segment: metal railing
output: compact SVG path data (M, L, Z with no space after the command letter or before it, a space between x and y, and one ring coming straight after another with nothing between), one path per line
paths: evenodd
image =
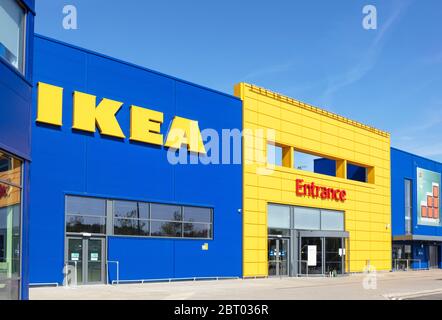
M59 283L55 282L51 283L51 282L47 283L30 283L29 286L30 287L59 287Z
M107 273L106 280L106 284L110 285L109 284L109 264L116 264L116 283L119 284L120 282L119 265L119 261L107 261L106 264L106 269ZM115 280L113 280L112 283L113 286Z
M127 280L120 280L119 279L118 284L125 284L138 283L145 284L143 283L162 282L168 282L168 283L180 281L188 281L217 280L215 281L222 280L238 280L241 278L239 277L219 277L213 276L215 277L200 277L178 278L173 278L153 279L149 279ZM114 284L117 282L113 279L112 284Z
M410 270L410 267L411 263L416 262L420 263L419 264L419 266L418 270L422 270L422 266L421 259L395 259L393 260L394 264L394 270L401 270L404 268L399 268L399 265L404 262L405 262L405 270ZM402 265L404 265L403 263Z

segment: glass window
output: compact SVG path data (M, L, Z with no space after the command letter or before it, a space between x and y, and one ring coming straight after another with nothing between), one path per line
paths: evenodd
M184 223L183 226L184 237L193 238L210 238L211 236L211 224L191 223Z
M114 201L113 207L114 217L117 218L140 219L148 219L149 215L149 205L146 203L142 203L123 201Z
M66 231L72 233L81 233L106 234L106 200L94 198L68 196L66 199Z
M106 201L102 199L80 197L68 196L66 202L66 208L67 214L72 215L81 215L96 216L100 216L104 217L106 214Z
M121 235L144 236L150 236L149 227L149 220L129 219L114 219L114 235Z
M211 208L195 207L186 207L174 205L158 204L130 201L108 200L84 197L66 196L66 231L69 233L81 233L106 234L107 210L107 201L112 201L112 212L109 212L113 222L111 234L123 236L162 237L185 238L211 238L213 235L213 211Z
M114 201L113 204L114 226L114 235L150 236L149 225L149 221L147 220L149 216L149 204L145 203L132 202L126 201Z
M268 208L268 228L283 229L290 229L290 207L288 206L276 205L269 205Z
M151 204L151 219L157 220L178 221L182 221L181 207L177 206L170 205L156 204Z
M20 256L21 248L20 244L21 240L21 201L22 191L21 187L22 165L21 161L0 151L0 289L0 300L17 300L19 297L19 292L21 271L20 264L21 263Z
M359 166L354 164L348 163L347 166L347 179L362 182L368 182L367 175L367 168L365 167Z
M149 204L147 203L138 203L139 218L142 219L149 219Z
M16 0L0 0L0 56L17 69L23 73L24 67L24 62L23 64L24 56L25 22L25 10L20 6Z
M295 169L321 174L332 176L336 176L336 161L334 160L299 151L295 150L294 153L294 165Z
M184 222L202 222L211 223L212 210L210 208L190 207L184 207L183 210L184 214L183 218Z
M21 186L22 161L0 151L0 181L4 182L7 184L13 184L17 186Z
M20 278L20 230L21 208L21 188L10 186L0 183L0 279L9 278ZM6 192L2 192L3 189Z
M339 211L323 210L321 210L321 230L330 231L344 231L344 213Z
M411 234L412 230L412 203L413 203L412 199L413 195L412 188L412 181L407 179L405 181L405 230L406 234Z
M74 215L68 215L66 220L66 231L72 233L85 233L102 234L106 234L106 228L105 217L88 216Z
M151 236L164 237L182 237L182 226L183 224L179 222L159 221L151 221Z
M267 160L268 164L270 164L278 166L282 166L283 162L282 160L283 148L279 146L277 146L273 144L268 144L267 147Z
M113 206L114 217L117 218L128 218L137 219L139 218L138 207L137 202L118 201L114 201Z
M307 208L296 207L294 210L294 217L295 229L304 230L320 230L320 210Z
M268 228L268 235L275 236L290 236L290 229L284 229L272 228Z

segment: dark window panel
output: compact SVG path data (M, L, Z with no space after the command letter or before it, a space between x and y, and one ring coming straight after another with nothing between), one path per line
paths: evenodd
M170 237L182 237L182 223L173 222L161 221L151 221L151 236Z
M181 207L177 206L170 205L156 204L151 204L151 219L159 220L178 221L182 221Z
M184 214L184 221L187 222L196 222L211 223L212 217L212 210L208 208L194 207L185 207L183 208Z
M138 203L139 214L139 218L142 219L149 219L149 204L147 203Z
M211 238L211 226L212 225L208 224L184 223L183 227L184 231L184 237L189 238Z
M94 217L76 216L72 216L67 216L66 228L67 232L76 233L85 233L102 234L106 233L105 217Z
M104 217L106 214L106 201L101 199L93 198L78 197L68 196L66 200L66 208L67 214L74 215L82 215L99 216Z
M349 163L347 165L347 177L350 181L351 180L362 182L368 182L367 177L367 168Z
M115 219L114 222L114 234L117 235L123 235L144 236L149 236L149 222L145 220L120 219Z
M114 217L119 218L130 218L135 219L139 218L138 207L137 202L119 201L114 201L113 206L113 211Z

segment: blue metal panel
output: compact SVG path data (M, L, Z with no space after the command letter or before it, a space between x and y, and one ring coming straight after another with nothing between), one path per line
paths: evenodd
M413 225L413 234L417 235L436 236L442 236L442 227L426 226L417 224L417 168L420 168L436 172L442 173L442 164L425 158L393 148L391 150L391 159L392 191L392 224L393 236L405 235L405 193L404 180L407 179L411 180L413 185L413 210L412 215Z
M429 250L428 245L424 244L423 242L415 241L412 246L413 258L413 259L418 260L413 263L413 267L416 268L427 268L429 267L429 263L428 250ZM420 260L420 264L419 263Z
M174 277L174 240L159 239L123 238L109 237L108 257L110 261L119 261L120 280L164 279ZM109 282L116 280L116 268L115 264L109 264Z
M22 158L29 159L30 155L30 116L32 91L31 87L28 83L1 60L0 61L0 99L1 103L0 112L0 148L4 149Z
M35 0L18 0L21 1L29 10L34 11L35 9Z
M209 241L110 237L108 241L108 259L120 261L122 279L216 276L241 276L242 240L242 216L238 212L242 205L242 165L172 165L167 162L167 148L100 136L98 132L94 134L72 132L72 92L76 90L120 101L125 102L117 117L125 135L129 136L130 105L134 105L164 112L163 134L167 133L170 123L175 115L199 121L201 129L210 128L220 133L222 129L242 129L242 102L234 97L149 70L39 36L35 40L35 57L34 80L64 87L63 128L58 128L33 124L33 165L31 175L31 197L32 213L30 227L30 277L32 283L61 282L64 259L64 198L66 194L96 196L114 199L124 199L206 206L214 208L214 239ZM115 280L115 265L109 267L111 280ZM202 245L209 242L209 251L202 251ZM31 118L36 120L36 107Z

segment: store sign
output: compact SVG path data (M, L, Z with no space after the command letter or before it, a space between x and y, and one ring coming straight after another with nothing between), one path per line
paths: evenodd
M132 141L156 145L164 145L169 148L180 149L183 145L187 146L188 150L195 153L206 154L206 152L198 122L193 120L182 118L177 116L173 119L165 142L161 129L164 119L164 113L132 105L130 111L130 140ZM97 126L101 134L118 138L125 139L126 137L121 128L116 116L124 103L104 98L97 104L97 97L86 93L75 91L73 93L73 118L72 129L80 131L95 133ZM62 122L63 106L63 88L40 82L39 81L38 86L37 109L37 122L60 127L64 124Z
M344 202L347 200L347 192L344 190L321 186L315 184L314 182L310 183L305 183L303 179L296 179L296 195L300 197L310 197L316 199L328 200L332 200Z
M99 254L97 253L91 253L91 258L90 258L92 262L97 262L99 259Z
M418 221L418 225L439 226L441 225L440 212L440 206L441 202L440 197L441 177L441 173L434 172L419 168L417 168L417 187Z
M317 266L317 247L315 246L308 246L307 249L307 263L308 267L313 267Z

